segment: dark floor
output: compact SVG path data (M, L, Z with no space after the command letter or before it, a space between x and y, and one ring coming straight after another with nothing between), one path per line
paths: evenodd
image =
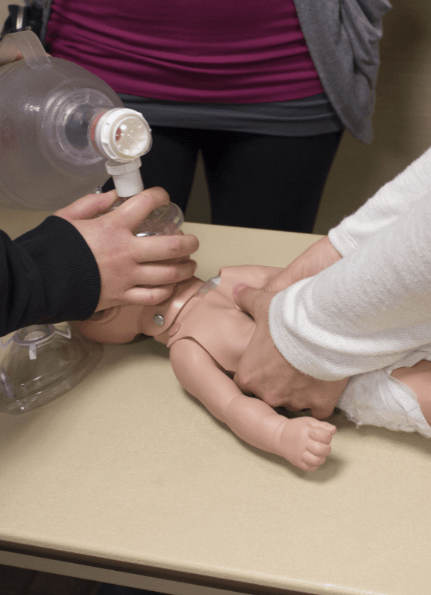
M123 587L86 580L11 567L0 564L0 595L164 595L160 593L127 587ZM291 595L302 595L299 592L285 591Z
M30 570L23 569L0 565L0 591L1 595L98 595L102 585L97 582L51 574Z
M0 595L163 595L155 592L112 585L81 579L52 574L7 566L0 564Z

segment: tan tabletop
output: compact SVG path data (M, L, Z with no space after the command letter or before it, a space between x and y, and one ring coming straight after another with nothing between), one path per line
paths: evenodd
M333 454L318 472L304 473L278 458L261 452L241 442L180 387L170 367L167 348L150 339L129 345L105 347L103 361L81 384L57 401L19 417L0 415L0 562L180 594L220 593L224 590L247 593L281 593L289 590L317 594L430 595L429 574L431 550L431 443L422 437L372 428L356 429L340 415L333 416L339 430L333 441ZM201 241L198 275L205 279L215 275L221 265L256 263L283 266L318 238L314 236L187 224L183 230L197 234ZM40 213L0 212L1 227L13 234L20 233L43 218Z

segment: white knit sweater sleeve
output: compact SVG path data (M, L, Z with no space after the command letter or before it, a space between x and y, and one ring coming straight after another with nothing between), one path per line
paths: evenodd
M334 247L344 256L383 227L392 223L400 216L410 211L413 205L424 197L431 188L431 147L420 157L395 178L385 185L356 212L343 220L340 224L329 232L329 238Z
M382 368L395 362L411 350L431 342L431 193L415 203L408 213L387 225L342 259L314 277L303 280L276 295L272 301L269 314L271 335L280 352L297 369L313 377L325 380L334 380L360 373Z

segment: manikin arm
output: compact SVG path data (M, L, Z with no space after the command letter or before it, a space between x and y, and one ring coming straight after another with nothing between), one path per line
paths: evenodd
M268 405L257 399L245 396L236 385L218 366L213 358L197 343L191 339L180 339L172 345L170 354L172 366L179 381L185 389L198 399L217 419L227 424L236 435L248 443L258 448L283 457L296 466L305 471L316 470L326 459L330 452L330 440L337 429L330 424L307 417L288 419L278 414Z

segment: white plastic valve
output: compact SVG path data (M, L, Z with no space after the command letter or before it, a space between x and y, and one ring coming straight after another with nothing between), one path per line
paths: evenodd
M104 112L100 117L96 117L91 135L99 151L109 159L118 162L126 162L131 161L143 155L149 151L152 143L151 130L147 122L140 113L134 110L126 108L114 108Z

